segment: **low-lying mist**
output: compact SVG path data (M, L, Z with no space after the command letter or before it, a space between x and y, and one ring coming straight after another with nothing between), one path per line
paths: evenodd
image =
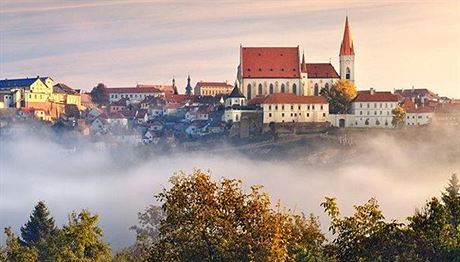
M299 212L310 213L320 216L323 229L327 230L328 222L320 206L325 196L336 196L341 209L345 215L351 214L354 204L361 204L373 197L377 198L387 218L403 221L432 196L439 196L452 172L460 172L460 136L458 131L431 128L411 131L354 131L349 134L354 142L354 146L342 146L332 142L311 146L307 143L280 150L277 157L254 156L258 152L227 151L223 153L198 151L159 155L144 156L132 148L102 149L91 143L81 142L76 149L46 136L21 135L0 139L0 227L12 226L16 232L28 219L30 213L37 201L44 199L59 226L65 223L69 212L85 208L100 215L100 224L104 231L105 239L116 249L132 244L135 238L129 227L137 223L137 213L153 202L152 196L169 185L168 178L178 171L192 172L195 168L207 170L217 179L222 177L242 179L246 188L253 184L262 184L275 202L279 198L282 204ZM270 148L271 154L278 149ZM3 234L0 240L4 241Z

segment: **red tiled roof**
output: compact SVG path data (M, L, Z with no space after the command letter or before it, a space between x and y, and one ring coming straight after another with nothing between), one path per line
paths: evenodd
M165 97L168 102L181 103L185 102L186 101L192 97L190 96L189 96L181 94L182 95L176 94L167 94L169 93L165 94Z
M135 87L138 88L155 88L165 93L165 94L169 93L170 94L177 94L177 88L171 85L155 85L143 84L139 84Z
M308 74L308 78L339 78L339 76L332 64L328 63L304 63L306 64L302 64L302 72Z
M418 88L416 89L401 89L395 90L395 94L398 94L404 97L409 97L422 95L420 96L436 96L438 95L429 90L425 88Z
M354 100L354 102L397 102L398 100L398 96L389 92L379 92L375 91L372 95L370 91L358 91L358 95L357 96Z
M343 39L340 50L340 55L355 55L354 50L353 42L350 31L349 26L348 20L348 16L347 15L346 19L344 32Z
M124 116L123 113L119 112L113 112L109 114L108 117L110 119L121 119L126 118L125 114Z
M159 93L163 92L159 89L155 87L118 87L114 88L107 88L107 92L110 93Z
M299 52L298 47L242 47L241 52L242 74L244 78L296 78L300 77L299 60Z
M274 94L268 95L262 103L263 104L326 104L328 103L326 98L322 96L298 96L294 94L290 93L276 93Z
M427 113L435 111L432 108L428 106L417 106L413 103L411 99L405 98L401 106L404 108L407 113Z

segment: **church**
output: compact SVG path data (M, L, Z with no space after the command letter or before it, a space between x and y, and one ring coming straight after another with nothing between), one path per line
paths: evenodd
M340 75L331 63L306 63L304 53L301 60L299 46L295 47L246 47L240 46L240 63L237 70L237 76L239 87L248 100L260 95L264 96L275 93L292 93L299 96L319 96L322 88L328 89L335 82L340 79L355 80L354 63L355 53L348 20L346 16L343 38L340 49L339 57L340 65Z

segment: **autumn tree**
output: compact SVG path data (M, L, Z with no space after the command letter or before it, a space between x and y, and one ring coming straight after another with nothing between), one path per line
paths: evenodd
M338 113L343 114L348 113L350 106L351 101L356 97L357 93L356 87L352 81L346 80L339 80L333 84L329 89L323 88L321 91L321 95L325 96L329 103L329 109L330 113L336 114Z
M405 118L406 116L406 112L404 108L400 106L398 106L392 110L392 114L393 116L392 121L392 125L395 127L400 127L404 125Z
M4 232L6 236L6 246L2 252L2 260L10 262L34 262L38 261L38 254L36 250L32 247L21 245L19 238L12 232L11 228L7 227L9 228L5 228Z
M92 100L96 103L100 105L105 105L109 103L109 96L107 88L104 83L98 83L97 86L92 89L90 93Z
M277 205L276 210L272 209L269 196L263 192L261 186L252 186L249 192L245 193L242 188L241 181L223 178L220 182L213 181L207 173L197 170L193 174L189 175L181 173L172 177L170 181L173 187L164 190L156 196L164 213L164 217L161 221L151 220L154 229L159 224L158 239L151 245L149 260L154 261L292 261L304 254L309 257L322 258L322 246L325 239L319 228L319 223L315 217L307 218L301 215L297 215L292 212Z

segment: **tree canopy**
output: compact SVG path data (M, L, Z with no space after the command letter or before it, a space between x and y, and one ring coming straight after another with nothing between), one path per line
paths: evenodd
M109 103L109 95L107 89L107 88L104 83L99 83L98 85L91 90L90 94L93 101L94 102L101 105L104 105Z
M338 114L337 113L343 114L348 113L350 106L351 101L356 97L357 91L356 87L352 81L346 80L338 80L337 82L333 83L330 89L323 88L321 91L321 95L325 96L329 103L329 107L330 113Z

